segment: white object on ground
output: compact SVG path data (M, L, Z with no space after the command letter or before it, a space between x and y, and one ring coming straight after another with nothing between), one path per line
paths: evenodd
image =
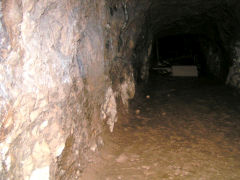
M198 75L198 73L197 66L172 66L172 76L188 77L197 77Z

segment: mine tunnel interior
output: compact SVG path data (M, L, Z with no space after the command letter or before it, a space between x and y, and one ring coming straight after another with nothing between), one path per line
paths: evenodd
M0 179L39 180L59 179L81 180L166 179L240 179L240 95L240 5L239 0L97 0L50 0L40 1L4 0L0 3L0 152Z
M150 21L149 26L151 30L153 39L152 44L152 50L150 58L150 74L158 71L163 74L168 74L169 70L167 67L189 65L193 65L197 67L198 77L213 77L225 83L229 73L229 69L233 64L235 56L235 51L232 45L236 43L239 36L237 32L239 28L239 20L236 14L236 7L220 2L214 5L209 2L203 5L201 1L192 4L188 1L180 3L174 3L168 7L165 3L154 1L153 5L150 8L149 15L150 13ZM187 3L195 13L193 15L189 9L179 8L177 6L186 5L187 7ZM164 11L164 7L169 8L169 11Z
M201 35L182 34L184 35L179 35L171 36L160 38L155 38L153 41L151 56L149 58L150 70L150 74L158 72L163 75L172 74L172 66L195 66L197 73L197 77L207 77L211 78L213 77L225 83L229 70L233 57L227 56L224 57L224 53L220 52L219 47L215 47L215 52L210 52L212 51L211 46L212 42L206 36ZM229 54L233 52L231 52L225 52ZM182 75L184 78L184 71ZM187 77L187 71L186 74Z
M189 76L196 77L205 77L214 78L225 83L228 75L230 66L232 65L233 59L228 55L233 52L226 52L219 50L222 49L203 36L199 35L183 34L185 35L178 35L161 38L158 38L153 41L151 56L149 58L149 73L151 78L151 74L155 74L179 76L185 77ZM181 75L173 74L173 67L183 67L181 71L182 71ZM183 71L191 71L191 68L189 66L192 66L192 70L197 72L191 74ZM216 47L211 47L213 43ZM189 67L189 68L184 69L184 67Z

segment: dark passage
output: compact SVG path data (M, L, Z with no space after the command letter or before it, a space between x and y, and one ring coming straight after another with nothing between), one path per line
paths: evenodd
M153 46L152 51L150 58L150 74L172 75L174 76L173 68L176 66L188 66L194 66L196 73L186 73L182 72L180 76L184 76L207 77L214 78L220 80L224 83L227 77L229 68L232 63L230 59L226 59L224 54L220 51L220 47L205 36L197 34L180 34L182 35L168 36L161 38L155 38L153 42ZM210 47L214 44L214 50Z
M184 35L179 35L161 38L155 40L153 44L153 48L151 57L150 68L150 73L155 71L153 70L160 70L162 69L157 69L157 67L162 67L162 68L166 67L170 67L176 65L181 66L189 66L193 65L197 67L199 77L200 76L208 75L207 74L206 63L206 59L204 56L203 48L201 47L200 40L205 38L199 35L183 34Z

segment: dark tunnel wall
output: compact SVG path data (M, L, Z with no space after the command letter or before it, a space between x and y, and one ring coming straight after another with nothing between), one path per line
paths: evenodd
M235 81L238 75L237 71L232 79L229 73L229 70L238 58L236 56L236 44L239 39L239 10L239 3L236 1L199 1L201 0L190 1L186 0L181 2L177 1L168 2L164 1L153 1L149 11L150 28L155 39L162 39L169 37L179 37L183 35L188 36L193 35L197 45L199 54L204 62L202 64L205 70L205 74L211 75L223 81L230 78L232 83L226 82L234 86L238 86ZM158 45L163 46L168 43ZM235 69L237 69L235 64Z
M165 61L174 64L178 63L177 60L180 58L179 63L187 64L193 64L192 60L193 61L194 57L199 59L199 56L202 56L203 52L201 52L199 38L203 38L204 37L199 37L199 35L184 34L180 35L181 34L174 36L169 36L162 38L154 40L153 49L152 53L153 53L154 58L159 58L160 61ZM185 59L183 58L186 57Z
M225 81L227 77L230 66L233 58L229 56L231 52L226 52L223 46L220 45L216 42L201 34L180 34L173 36L167 36L162 38L154 39L153 44L152 54L150 60L151 67L155 67L158 63L166 63L170 65L198 65L199 75L202 76L211 76L223 81Z

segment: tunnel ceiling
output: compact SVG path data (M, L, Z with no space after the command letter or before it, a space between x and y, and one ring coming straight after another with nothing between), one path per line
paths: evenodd
M215 38L214 35L219 32L219 29L221 29L219 36L226 36L220 38L225 39L232 39L232 37L236 32L239 24L238 23L237 9L236 7L239 3L235 0L170 0L153 0L149 10L149 16L148 20L151 28L155 36L161 37L178 34L190 33L199 34L203 34L211 38Z

